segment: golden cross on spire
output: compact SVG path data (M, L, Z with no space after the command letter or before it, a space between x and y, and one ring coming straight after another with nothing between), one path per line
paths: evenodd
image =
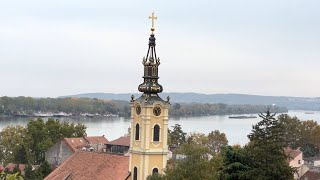
M148 18L152 20L152 25L151 30L153 34L154 29L155 31L154 24L154 20L158 18L154 16L154 12L152 12L152 16L148 16L150 17Z

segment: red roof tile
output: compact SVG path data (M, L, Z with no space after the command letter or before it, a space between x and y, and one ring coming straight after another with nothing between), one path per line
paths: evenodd
M86 136L88 137L71 138L64 138L63 140L68 147L69 147L72 152L76 152L79 149L86 146L88 144L86 143L97 144L107 144L109 141L103 136Z
M129 157L124 156L101 153L88 152L84 151L79 151L74 154L66 161L46 177L45 180L59 180L64 179L68 177L72 179L83 180L93 179L114 180L124 180L128 175Z
M130 136L123 136L119 138L108 143L106 144L114 145L129 146L130 146Z
M295 158L300 154L303 153L301 151L292 149L290 148L286 148L284 151L287 156L289 156L289 161L293 160Z
M97 144L101 143L102 144L106 144L110 142L104 137L106 136L88 136L83 138L92 144Z
M319 172L313 171L308 170L303 176L302 175L300 179L303 180L320 180L320 176Z
M85 146L86 146L86 140L85 142L84 138L80 137L82 138L64 138L63 140L70 149L71 150L74 152L75 152L79 149L80 149Z

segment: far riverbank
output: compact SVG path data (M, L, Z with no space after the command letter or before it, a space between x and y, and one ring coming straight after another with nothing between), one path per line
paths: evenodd
M216 129L222 132L226 133L228 139L230 144L238 144L245 145L248 141L247 135L251 132L253 123L254 125L261 120L261 118L237 119L229 119L229 115L216 115L212 116L190 117L178 117L180 118L172 117L169 120L169 128L175 124L181 124L183 131L188 133L193 132L199 132L207 134L211 131ZM77 123L84 123L87 127L87 134L92 136L97 135L105 135L108 140L113 140L127 133L131 120L127 118L119 117L93 117L95 118L81 117L76 118L70 117L63 117L61 118L55 118L61 121ZM31 118L0 117L0 130L10 125L20 125L25 126ZM297 116L301 120L314 120L320 123L320 111L307 112L305 111L290 111L287 113L291 116ZM258 114L243 114L251 117L251 115L258 116Z

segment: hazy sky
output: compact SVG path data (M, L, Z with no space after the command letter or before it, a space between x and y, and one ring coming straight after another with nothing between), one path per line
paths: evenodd
M146 54L151 22L147 18L154 10L158 19L156 23L157 53L161 60L159 81L163 86L165 92L232 93L293 96L320 96L320 0L236 0L135 0L53 0L49 1L39 0L17 1L11 0L1 2L0 9L0 96L20 96L53 97L64 95L93 92L137 93L137 86L142 82L143 68L141 61Z

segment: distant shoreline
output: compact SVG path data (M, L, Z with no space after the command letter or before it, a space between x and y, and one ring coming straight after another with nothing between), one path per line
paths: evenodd
M83 116L79 115L59 116L43 116L25 115L0 115L0 118L11 118L9 119L16 118L28 118L32 119L43 118L51 118L55 119L64 118L69 118L73 119L84 118L92 119L97 118L121 118L130 119L130 117L118 116L119 115L107 116ZM175 115L170 115L171 118L186 118L193 117L191 118L197 117L216 116L231 116L228 118L233 119L243 119L252 118L253 116L253 115L257 115L261 112L257 112L255 113L237 113L239 114L230 113L220 114L222 113L217 114L197 115L189 115L187 116L183 115L179 116ZM276 114L280 114L287 113L291 110L287 110L289 111L276 112ZM255 116L253 117L257 118L259 118ZM301 111L305 111L303 110L298 110Z

